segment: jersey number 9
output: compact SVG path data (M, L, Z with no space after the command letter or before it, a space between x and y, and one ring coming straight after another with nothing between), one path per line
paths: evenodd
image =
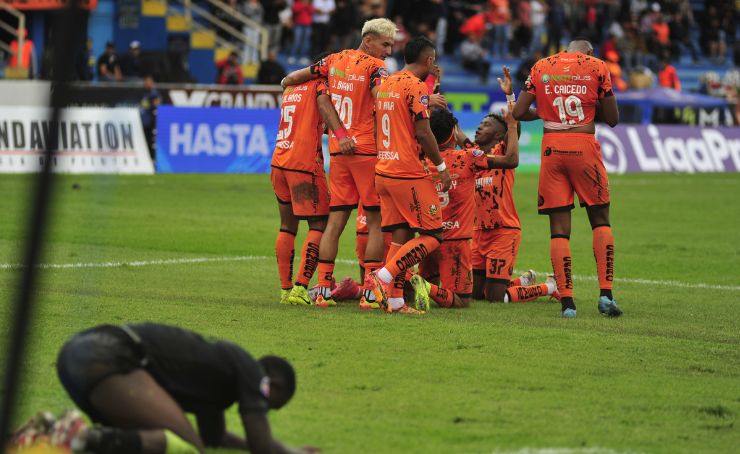
M382 143L386 151L390 146L391 142L390 137L391 132L390 129L390 116L385 112L381 118L381 129L383 134Z
M573 119L568 120L568 116L577 118L579 122L584 120L585 117L581 99L574 95L571 95L566 98L560 97L555 98L553 104L558 110L560 119L563 124L572 124L576 123Z

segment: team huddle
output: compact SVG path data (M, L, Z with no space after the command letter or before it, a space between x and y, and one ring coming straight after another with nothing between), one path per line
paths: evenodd
M281 83L285 88L271 177L282 221L276 244L282 303L328 307L343 299L359 299L359 308L420 315L430 309L430 298L443 308L467 307L471 298L505 302L522 302L548 296L561 301L563 317L575 317L569 239L575 191L590 220L600 289L598 308L603 315L618 316L622 314L612 294L614 243L609 220L609 187L594 126L596 114L612 127L619 121L607 65L592 56L593 50L588 41L574 40L567 50L536 62L516 104L508 68L498 82L507 96L507 109L483 117L472 142L462 131L439 91L440 76L434 43L422 37L409 40L404 50L405 68L389 76L383 60L390 55L396 31L393 21L374 18L363 25L361 47L319 57L311 66L289 74ZM522 232L513 197L515 170L519 161L519 121L544 120L538 201L539 213L550 216L552 275L537 285L537 274L530 270L516 279L513 275ZM359 284L348 278L337 284L333 274L339 239L354 209L357 213L357 255L361 270ZM293 280L294 242L300 219L307 221L309 229L301 251L299 268ZM321 142L322 133L328 132L330 162L327 186ZM318 285L308 288L315 273Z

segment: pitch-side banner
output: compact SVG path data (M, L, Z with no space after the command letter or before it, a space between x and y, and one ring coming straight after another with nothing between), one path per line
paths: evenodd
M58 151L53 154L52 170L56 172L69 173L94 173L151 174L154 170L142 128L138 110L129 108L65 108L62 113L57 130ZM27 173L41 171L43 164L43 153L51 142L52 126L50 122L51 109L42 107L0 107L0 173Z
M280 116L280 109L254 109L206 108L187 108L168 106L159 106L157 118L157 151L156 164L158 172L191 173L269 173Z
M611 173L644 172L682 172L686 173L709 172L740 172L740 127L716 128L705 128L684 126L628 125L620 125L612 129L603 125L598 125L596 134L601 146L602 153L607 170Z

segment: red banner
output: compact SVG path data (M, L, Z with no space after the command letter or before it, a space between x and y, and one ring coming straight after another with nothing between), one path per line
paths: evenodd
M60 9L66 7L68 3L68 0L0 0L0 2L9 5L9 6L18 10L41 10ZM81 8L89 10L94 10L97 5L97 0L77 0Z

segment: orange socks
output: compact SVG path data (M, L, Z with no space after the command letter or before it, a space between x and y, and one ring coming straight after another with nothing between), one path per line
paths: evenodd
M281 229L278 234L276 241L276 254L278 266L278 270L281 283L281 288L287 290L291 289L293 285L292 280L293 269L294 249L295 233Z
M322 288L328 289L330 292L334 278L333 273L335 265L334 261L318 260L317 274L318 282L318 286ZM326 297L328 295L323 295Z
M440 241L429 235L421 235L399 247L396 243L392 243L388 255L385 266L378 272L378 276L384 281L388 283L396 276L400 273L409 270L433 251L439 247ZM394 252L396 246L398 249Z
M569 237L566 235L552 235L550 249L551 260L557 284L557 288L562 298L572 298L573 294L572 277L572 265L570 248L569 243Z
M365 267L365 254L367 246L368 240L368 233L358 232L356 235L356 254L360 267Z
M319 246L323 232L318 230L309 230L303 245L301 262L298 274L296 278L296 284L307 287L318 266Z
M601 290L611 290L612 286L614 267L614 243L612 231L609 225L596 226L593 230L593 250L596 261L599 286Z
M530 286L512 286L507 290L506 295L505 302L522 302L531 301L550 294L547 284L541 284Z
M451 307L454 301L454 293L435 284L430 284L430 296L440 307L447 308Z

